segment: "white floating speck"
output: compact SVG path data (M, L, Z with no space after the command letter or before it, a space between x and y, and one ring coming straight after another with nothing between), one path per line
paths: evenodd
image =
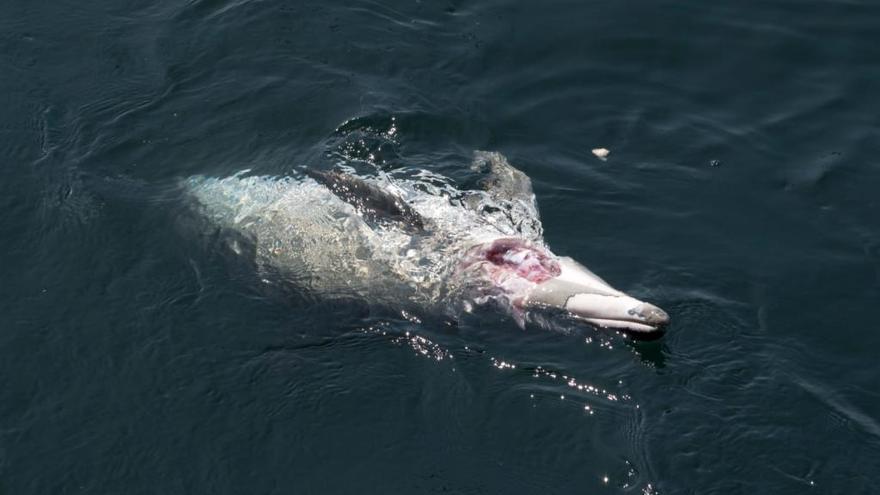
M594 148L596 149L592 149L592 154L593 154L598 158L602 160L606 160L611 151L605 148Z

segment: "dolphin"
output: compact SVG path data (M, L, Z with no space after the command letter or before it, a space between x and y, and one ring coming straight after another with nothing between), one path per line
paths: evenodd
M409 170L406 178L382 174L361 177L350 170L306 170L299 176L276 177L253 175L247 170L226 178L193 176L183 182L195 208L215 227L235 233L229 245L235 253L250 253L259 269L322 297L357 297L369 302L404 310L441 311L452 315L491 303L505 311L523 328L537 314L557 314L598 327L622 331L634 337L655 338L663 334L670 317L658 307L623 293L571 258L554 254L545 244L536 200L529 177L511 165L501 153L476 151L471 169L482 176L478 189L461 191L447 178L425 170ZM242 250L239 242L244 237L253 249Z

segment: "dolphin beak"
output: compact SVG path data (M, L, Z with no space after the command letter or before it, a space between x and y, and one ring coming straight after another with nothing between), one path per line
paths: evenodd
M571 259L563 257L560 261L561 275L536 285L526 297L526 306L560 308L577 318L597 326L621 330L637 336L647 337L660 335L669 321L668 314L655 305L641 301L615 289L585 267Z

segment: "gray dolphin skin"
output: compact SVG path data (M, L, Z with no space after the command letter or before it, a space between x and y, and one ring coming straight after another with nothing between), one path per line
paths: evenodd
M406 178L381 173L374 176L359 176L348 170L307 171L300 177L274 177L250 175L248 171L224 178L193 176L183 182L196 209L216 228L231 231L229 246L237 254L252 256L258 269L321 297L358 297L368 302L405 311L433 311L456 315L490 303L508 313L521 327L538 314L562 315L599 327L621 330L636 337L652 338L661 335L670 318L662 309L621 292L569 257L557 256L545 245L536 201L529 177L509 164L503 155L493 152L475 152L472 170L482 174L481 190L460 191L449 179L425 170L407 171ZM240 249L241 235L254 245L252 250Z

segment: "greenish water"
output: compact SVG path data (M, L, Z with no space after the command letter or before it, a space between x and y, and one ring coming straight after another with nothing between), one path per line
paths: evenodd
M0 6L0 475L0 493L756 493L874 493L880 470L880 396L876 355L880 340L880 162L880 4L864 1L684 2L265 2L6 2ZM665 338L640 344L588 327L569 333L519 327L504 315L474 315L454 326L374 315L357 303L343 306L293 291L288 297L268 296L254 286L252 267L229 259L211 243L195 238L174 184L189 175L226 176L245 169L282 176L303 165L327 167L339 161L425 168L467 184L473 149L499 150L532 178L549 246L579 259L618 288L658 303L673 319ZM590 154L598 146L612 150L606 162Z

